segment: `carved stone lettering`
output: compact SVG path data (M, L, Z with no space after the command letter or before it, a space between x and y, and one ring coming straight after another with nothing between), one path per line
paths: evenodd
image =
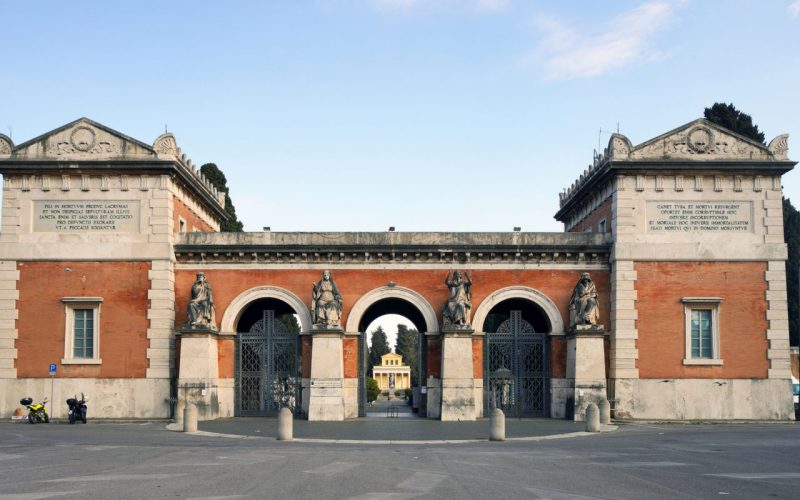
M752 202L730 201L700 202L666 201L649 201L647 205L647 232L668 233L693 232L740 233L753 231L752 214Z
M133 200L101 201L33 201L33 232L139 232L140 216L139 201Z

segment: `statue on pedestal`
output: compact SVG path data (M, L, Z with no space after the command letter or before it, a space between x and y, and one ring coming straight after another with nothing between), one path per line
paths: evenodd
M465 271L463 275L459 271L455 271L452 275L452 280L449 272L444 282L448 286L450 293L447 303L444 305L442 313L444 326L452 326L464 328L469 328L470 324L470 320L469 313L472 306L471 301L472 295L470 289L472 281Z
M570 329L580 325L597 325L599 317L596 288L590 277L589 273L582 273L580 279L575 287L569 304L570 320Z
M335 283L332 278L329 269L322 272L322 279L317 283L313 283L312 294L312 322L315 327L330 327L341 328L342 298Z
M213 301L212 289L203 272L198 272L196 276L196 280L192 286L191 293L191 298L188 304L188 319L184 326L185 329L216 331L215 309Z

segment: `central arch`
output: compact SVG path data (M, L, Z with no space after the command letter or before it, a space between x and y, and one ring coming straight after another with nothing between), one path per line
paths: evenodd
M350 333L358 333L364 315L371 306L381 301L388 299L399 299L409 303L415 307L421 314L424 320L426 333L434 333L439 331L439 325L436 313L428 301L420 294L410 289L397 286L384 286L375 289L362 296L353 306L348 316L346 324L346 331Z
M545 294L533 288L522 286L511 286L500 289L494 292L485 298L478 307L475 312L472 323L478 329L482 329L485 321L491 310L498 304L506 300L513 299L523 299L528 300L539 306L543 311L549 320L551 329L549 335L564 335L564 325L561 313L553 301Z

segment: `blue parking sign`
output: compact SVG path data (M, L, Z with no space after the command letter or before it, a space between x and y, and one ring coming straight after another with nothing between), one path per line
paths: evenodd
M49 373L52 377L53 376L56 374L56 365L57 364L53 363L49 365Z

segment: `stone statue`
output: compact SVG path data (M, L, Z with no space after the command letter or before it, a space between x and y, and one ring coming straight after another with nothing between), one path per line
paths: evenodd
M589 273L582 273L580 279L575 287L569 304L570 320L570 328L580 325L597 325L599 317L596 288L590 277Z
M450 293L447 303L443 306L443 322L445 326L470 327L470 321L469 313L472 306L471 301L472 295L470 289L472 281L465 271L463 276L460 271L455 271L452 275L452 280L449 272L444 282L448 286Z
M312 321L314 326L327 327L341 327L342 298L335 283L332 278L329 269L322 272L322 279L317 283L313 283L312 296Z
M184 326L186 328L204 330L216 331L215 309L213 301L212 289L203 272L198 272L196 276L196 280L192 286L191 291L191 298L188 304L188 320Z

